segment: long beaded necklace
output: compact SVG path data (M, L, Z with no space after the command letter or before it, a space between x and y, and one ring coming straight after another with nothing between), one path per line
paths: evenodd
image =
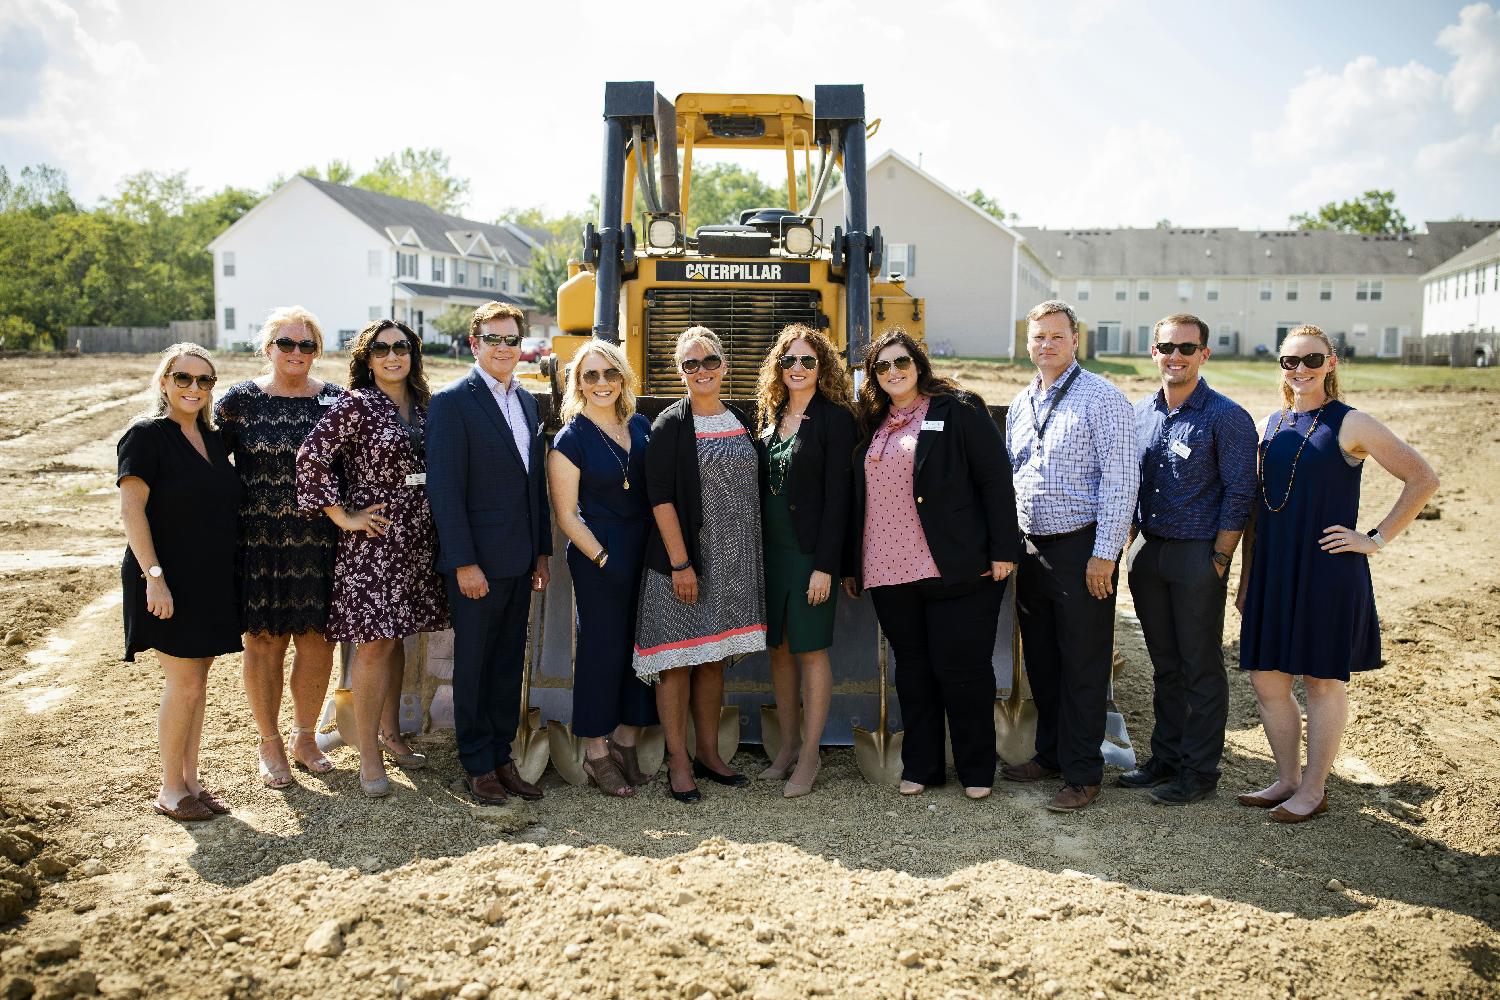
M771 460L768 486L772 495L780 496L785 488L787 471L790 461L792 449L790 442L795 440L796 432L784 442L780 435L780 427L785 417L778 420L773 436L772 446L783 445L778 455ZM799 424L806 416L802 413L789 415Z
M589 423L595 427L596 431L605 441L606 449L615 459L619 465L622 476L622 483L623 489L627 491L631 488L628 478L628 474L625 462L622 461L614 448L609 447L609 438L601 427L591 419Z
M1312 422L1295 455L1292 462L1286 491L1279 505L1272 507L1265 491L1264 466L1264 457L1269 448L1270 443L1282 429L1283 422L1290 409L1284 409L1279 413L1276 427L1268 439L1257 448L1257 473L1261 488L1262 501L1270 513L1279 513L1287 504L1294 484L1296 468L1305 447L1321 418L1323 407L1319 407L1314 413Z

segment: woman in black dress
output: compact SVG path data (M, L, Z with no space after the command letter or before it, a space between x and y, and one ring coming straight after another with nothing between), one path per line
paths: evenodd
M312 367L323 351L323 335L315 316L297 305L274 310L261 329L261 353L269 359L266 373L231 387L218 402L215 415L227 450L233 457L244 490L240 511L236 571L244 618L243 682L260 740L259 769L264 786L280 790L293 784L286 748L279 731L285 652L296 637L290 684L293 704L292 760L300 770L322 775L333 768L316 744L316 722L330 676L334 646L325 636L338 530L330 520L296 512L296 455L300 444L343 390L338 386L312 377Z
M204 716L207 672L215 656L241 650L240 627L234 580L236 514L240 499L240 482L210 417L216 375L210 354L199 345L182 343L166 348L150 385L157 398L152 412L130 426L118 443L118 484L121 490L121 512L128 544L122 565L125 661L133 661L137 652L155 649L166 679L158 720L162 781L154 803L155 811L179 821L205 820L230 810L223 801L200 785L198 755Z

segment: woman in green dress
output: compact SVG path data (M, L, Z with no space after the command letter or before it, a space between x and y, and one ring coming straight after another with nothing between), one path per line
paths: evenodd
M836 602L835 580L839 578L845 543L851 483L851 458L857 435L849 379L830 341L820 332L799 324L784 328L762 366L758 385L764 558L768 633L773 686L783 741L776 757L760 777L770 780L787 779L783 794L790 799L810 793L821 764L818 750L831 699L832 681L828 649L832 645Z

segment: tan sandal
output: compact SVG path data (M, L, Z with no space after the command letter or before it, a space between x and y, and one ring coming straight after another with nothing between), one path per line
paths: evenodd
M314 737L315 748L316 727L305 727L293 725L292 730L292 747L290 755L294 766L299 769L310 774L319 775L327 774L333 770L334 766L330 760L319 750L316 757L310 761L303 759L296 750L297 736L310 735Z
M294 783L292 774L289 768L282 770L273 769L261 756L259 760L259 773L263 786L272 790L284 790L288 788ZM261 738L259 742L263 746L273 741L281 742L280 734L273 736Z
M582 767L590 785L599 788L604 794L614 797L631 797L635 795L636 789L626 778L611 755L607 754L599 758L590 758L585 755Z

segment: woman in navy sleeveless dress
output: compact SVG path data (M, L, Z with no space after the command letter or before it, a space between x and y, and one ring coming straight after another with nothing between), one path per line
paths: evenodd
M1374 419L1339 400L1337 361L1328 338L1317 327L1303 326L1289 333L1280 350L1285 408L1267 417L1260 445L1260 480L1249 556L1242 568L1238 603L1242 612L1240 666L1252 674L1262 717L1280 776L1268 789L1239 796L1241 804L1272 809L1272 819L1298 823L1327 810L1325 784L1338 748L1347 714L1347 683L1351 674L1381 666L1381 647L1369 559L1413 520L1437 486L1437 478L1422 456ZM1357 529L1363 460L1371 456L1406 485L1391 512L1369 533ZM1300 710L1292 694L1292 679L1301 675L1308 698L1307 768L1302 770Z

